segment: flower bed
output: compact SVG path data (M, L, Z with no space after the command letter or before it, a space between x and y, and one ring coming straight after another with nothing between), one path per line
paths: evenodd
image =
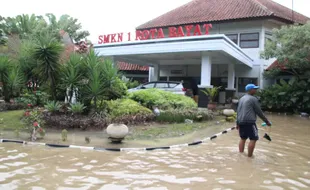
M107 125L107 120L103 118L91 117L80 115L60 114L49 114L45 113L42 119L46 122L45 123L46 128L63 129L80 129L84 130L89 129L102 129L106 127Z

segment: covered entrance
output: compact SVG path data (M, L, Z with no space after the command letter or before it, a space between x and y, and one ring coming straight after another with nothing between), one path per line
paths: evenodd
M253 59L246 54L237 45L224 35L210 35L206 36L198 36L175 38L168 38L119 43L98 45L94 47L99 56L106 56L110 57L115 61L120 61L142 65L150 66L149 73L149 81L156 81L161 79L170 80L171 76L183 78L186 77L195 77L199 83L199 89L210 88L214 85L218 85L218 80L213 80L217 78L225 78L226 80L224 87L226 91L226 98L233 96L236 90L235 85L236 71L239 69L251 69L253 65ZM200 96L199 106L205 107L207 103L207 99L201 93Z

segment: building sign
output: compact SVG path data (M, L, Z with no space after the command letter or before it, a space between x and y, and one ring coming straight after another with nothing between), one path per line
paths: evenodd
M123 40L129 41L138 40L158 39L166 37L162 27L157 29L153 28L155 29L141 30L136 30L135 35L134 33L134 38L132 38L132 34L130 32L126 34L122 33L116 33L112 34L100 35L99 38L98 44L110 43L123 42ZM212 28L212 24L204 24L202 27L198 24L194 25L189 25L174 27L168 27L168 36L169 38L176 37L193 36L208 35L209 33L209 29Z

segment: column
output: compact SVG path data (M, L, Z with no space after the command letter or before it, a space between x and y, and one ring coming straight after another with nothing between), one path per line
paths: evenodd
M230 63L229 65L228 63L228 77L227 86L227 90L235 90L234 86L235 82L235 65L234 63Z
M212 63L210 54L206 53L208 52L204 52L202 53L201 62L201 81L199 90L198 95L199 95L198 100L198 107L207 108L208 106L209 101L209 97L201 90L204 90L206 88L212 88L211 83L211 71Z
M264 88L264 80L265 82L263 74L264 72L264 65L266 61L267 60L261 59L257 60L260 62L260 73L258 77L258 84L256 85L259 85L261 89ZM260 43L260 51L264 51L265 47L265 37L266 39L265 33L265 31L266 33L265 28L263 24L262 31L260 37L261 38Z
M109 58L112 62L115 67L116 65L115 61L116 61L114 56L110 56Z
M160 74L160 66L158 65L154 65L153 70L154 68L154 72L153 81L159 81L160 77L159 78Z
M153 67L149 67L149 76L148 80L150 83L153 79L154 73L154 68Z
M160 66L158 65L153 65L153 67L149 67L149 82L156 81L158 81L160 77L159 78L160 74Z
M234 97L235 95L235 91L236 91L234 86L235 82L235 64L233 63L229 63L228 66L228 76L226 92L225 97L227 102L228 100L228 103L231 103L231 101Z
M211 84L211 66L212 68L211 58L209 54L207 53L202 53L201 64L201 83L200 85L205 88L208 87L212 87Z

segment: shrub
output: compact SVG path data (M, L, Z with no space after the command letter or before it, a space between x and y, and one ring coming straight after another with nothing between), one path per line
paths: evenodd
M50 95L49 95L45 92L43 92L37 91L35 95L37 99L36 104L38 106L44 106L48 101L50 97Z
M36 108L32 110L26 110L24 114L23 121L25 123L26 127L26 129L30 129L29 130L33 128L33 126L32 128L34 122L36 122L40 124L42 126L44 126L43 115L42 110L41 110L37 108Z
M154 115L151 110L147 108L142 106L138 103L132 100L128 99L119 99L117 100L107 101L107 110L110 116L111 122L117 123L132 124L144 123L145 122L153 121L155 116Z
M280 84L276 84L269 87L261 91L258 95L260 99L263 109L274 111L297 112L302 111L306 112L310 112L310 92L309 88L310 84L310 79L299 80L293 77L289 82L285 82L284 80L280 80Z
M140 104L132 100L128 99L119 99L117 100L108 101L107 103L108 105L108 111L111 117L113 118L121 116L127 116L141 114L152 114L152 111L149 109L140 105Z
M144 106L151 109L154 107L152 106L157 106L161 109L165 110L169 109L186 108L195 108L198 106L197 105L193 99L186 96L176 94L158 89L148 89L144 90L140 90L129 94L129 98L136 101L140 103Z
M175 123L184 123L186 119L187 119L199 122L213 119L213 113L209 111L206 109L169 109L171 110L161 111L160 115L156 117L156 121L160 122Z
M42 110L41 110L37 108L36 109L30 110L26 110L26 112L24 114L23 121L25 124L25 129L29 131L30 132L31 140L34 141L37 139L37 136L35 135L39 134L41 137L42 139L45 135L45 131L43 128L44 123Z
M15 98L14 102L26 105L30 104L34 106L42 106L48 103L49 94L48 96L48 94L44 92L39 92L38 90L38 92L34 94L35 93L26 93L21 95L21 97Z
M6 109L10 111L13 110L21 110L26 108L26 105L18 103L7 103L6 105Z
M35 96L34 94L24 93L26 94L20 95L22 96L14 99L15 102L27 105L29 104L34 105L36 105L36 101L37 101Z
M78 102L74 104L70 104L69 111L73 113L74 114L81 114L83 112L86 107L85 108L84 104Z
M139 81L133 80L135 81L129 80L126 82L127 89L130 89L138 87L140 85Z
M19 103L0 103L0 112L3 111L8 111L17 110L21 110L26 108L26 105Z
M49 112L54 113L59 111L61 107L60 103L56 101L51 101L49 102L44 106Z

